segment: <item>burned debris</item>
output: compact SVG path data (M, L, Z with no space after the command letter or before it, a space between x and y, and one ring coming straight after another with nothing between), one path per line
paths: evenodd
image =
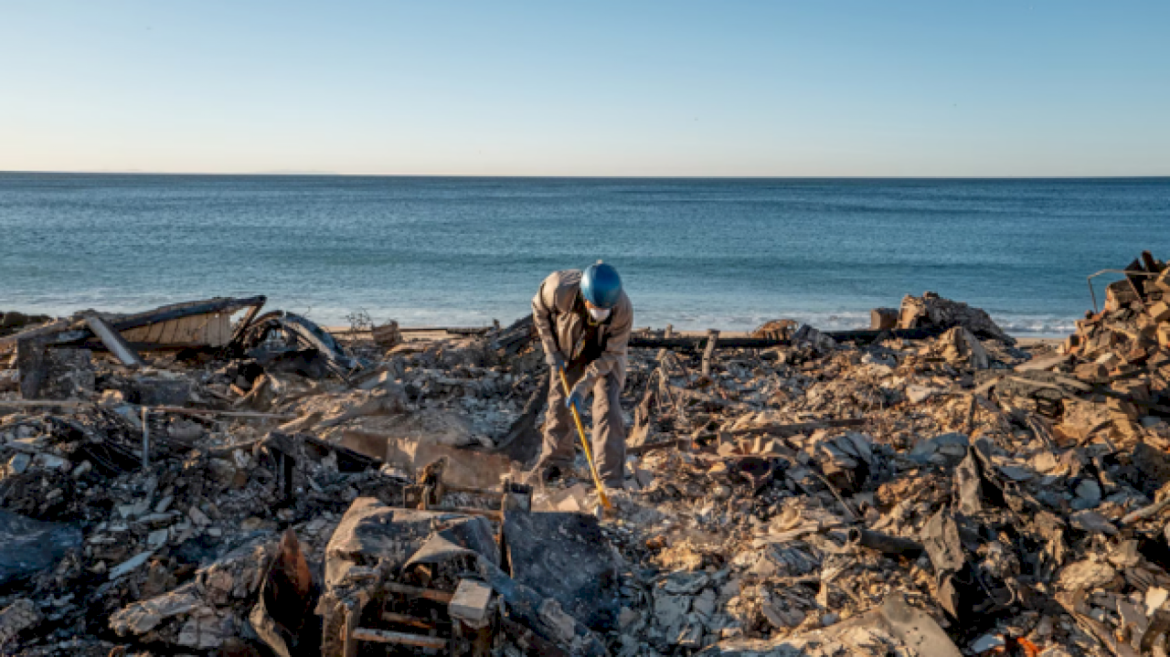
M264 297L198 301L125 316L88 311L63 319L4 316L0 349L0 575L0 647L15 655L521 655L1165 655L1170 625L1170 271L1147 253L1062 344L1019 345L980 310L929 293L876 312L869 330L827 332L780 318L747 335L641 330L633 338L623 411L630 431L625 491L610 491L613 511L601 514L583 458L565 479L547 486L527 477L538 444L547 374L529 317L504 328L417 330L391 324L330 331L294 314L262 311Z

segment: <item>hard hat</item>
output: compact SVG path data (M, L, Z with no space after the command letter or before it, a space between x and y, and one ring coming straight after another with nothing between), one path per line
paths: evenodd
M584 298L594 306L606 309L612 308L617 305L622 293L622 285L621 280L615 268L598 260L597 263L587 268L583 274L580 287Z

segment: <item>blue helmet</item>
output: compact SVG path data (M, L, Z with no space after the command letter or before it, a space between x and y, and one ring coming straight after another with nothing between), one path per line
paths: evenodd
M612 308L617 305L622 293L622 282L615 268L599 261L584 271L580 286L583 297L594 306L606 309Z

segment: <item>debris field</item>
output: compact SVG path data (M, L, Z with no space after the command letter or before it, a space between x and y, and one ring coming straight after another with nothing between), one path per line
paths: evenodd
M538 451L548 374L530 316L505 327L412 329L355 318L350 329L328 330L295 313L263 312L265 297L209 299L124 315L89 310L61 319L0 312L0 653L7 655L583 655L900 655L1167 655L1170 628L1170 268L1144 252L1061 344L1020 345L981 310L929 293L874 311L870 330L827 332L780 318L747 335L642 329L633 335L623 409L629 431L626 489L608 491L613 510L600 509L583 455L567 477L542 483L528 473Z

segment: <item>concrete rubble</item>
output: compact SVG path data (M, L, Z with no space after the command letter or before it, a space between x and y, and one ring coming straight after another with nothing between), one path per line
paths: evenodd
M600 513L583 456L569 477L544 486L525 475L538 447L546 372L528 319L506 327L416 330L392 324L328 331L297 315L259 312L264 298L203 300L127 316L88 312L61 319L4 313L0 328L0 535L0 653L18 655L365 655L369 654L544 655L1165 655L1170 612L1170 269L1145 253L1063 344L1020 346L983 311L932 294L905 297L899 309L876 309L871 331L824 332L780 318L745 336L642 330L634 338L623 411L631 428L626 491L612 491L613 512Z

